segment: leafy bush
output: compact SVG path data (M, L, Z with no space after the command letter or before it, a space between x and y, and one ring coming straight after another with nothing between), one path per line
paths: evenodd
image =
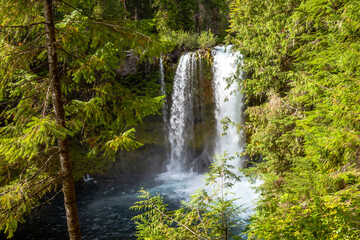
M183 46L188 49L194 49L199 47L198 41L199 35L198 33L187 32L182 30L178 30L180 31L169 31L163 34L162 33L161 39L162 41L171 43L175 46Z
M206 48L210 47L215 46L218 39L210 30L208 31L202 31L198 39L198 43L201 49L202 48Z
M216 45L217 41L218 41L218 37L213 34L210 30L201 32L201 34L196 33L192 32L182 31L184 30L179 30L177 31L169 31L165 33L162 34L161 39L162 41L171 43L175 46L183 46L188 49L204 48L208 48L213 46Z
M199 37L198 33L193 33L181 31L180 32L178 35L179 41L181 41L181 44L179 45L183 45L186 47L184 48L191 49L198 48L199 46L198 41L198 37Z

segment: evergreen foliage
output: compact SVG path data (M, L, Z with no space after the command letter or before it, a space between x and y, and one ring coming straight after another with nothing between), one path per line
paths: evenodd
M39 200L48 192L54 189L62 179L59 168L59 155L58 140L67 137L87 148L88 152L79 152L71 151L73 161L96 160L100 156L114 157L117 150L133 150L141 145L134 137L134 127L146 116L158 113L158 109L162 107L162 97L138 95L126 88L116 77L116 72L130 50L141 58L157 56L166 50L151 32L154 26L153 21L139 21L135 23L120 16L123 11L113 14L113 9L124 9L120 1L58 1L53 5L56 25L57 50L61 80L61 88L65 113L65 128L58 124L55 119L49 76L42 1L0 1L0 73L1 77L0 92L0 193L0 229L11 237L19 222L23 222L23 216L30 213L32 209L40 204ZM87 168L74 161L76 176L81 176Z
M168 0L154 0L153 5L155 11L156 27L162 40L171 42L177 46L183 46L188 49L194 49L199 47L203 48L213 46L216 44L217 38L212 38L210 32L211 32L217 36L219 35L222 40L226 34L226 30L228 26L228 22L227 18L229 13L229 0L186 0L181 2ZM206 40L207 44L204 44L204 40Z
M231 7L231 30L232 40L245 57L244 66L248 77L243 81L244 91L251 106L247 109L248 121L246 126L249 138L247 153L254 158L261 156L263 161L250 171L253 176L259 176L264 182L259 188L262 196L250 226L249 237L256 239L357 239L360 235L360 167L359 163L360 155L360 106L359 60L360 32L360 1L348 0L340 1L306 0L256 1L234 0Z
M204 188L199 190L192 195L189 202L183 201L181 208L173 211L169 211L163 199L160 195L153 196L148 192L144 190L140 190L141 195L138 197L143 199L130 208L136 211L141 211L141 213L133 218L137 226L137 235L138 239L235 239L241 239L239 235L239 230L242 225L242 221L238 218L242 210L240 206L236 206L234 202L236 200L234 196L231 192L231 188L236 181L240 181L240 177L231 170L235 167L227 163L235 158L229 156L225 153L216 157L216 161L210 166L209 171L206 175L206 186L211 187L211 193Z

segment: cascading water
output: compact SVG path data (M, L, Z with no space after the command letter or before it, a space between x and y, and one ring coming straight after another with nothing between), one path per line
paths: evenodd
M214 88L216 109L215 112L215 116L217 124L217 135L216 144L214 152L216 154L221 154L226 151L230 155L243 152L245 147L245 140L242 131L238 132L235 126L234 127L231 123L243 124L243 97L239 90L239 86L237 81L232 81L232 79L235 75L238 67L238 62L241 56L238 52L231 51L231 46L221 46L216 48L212 51L213 57L213 70L214 74L213 83ZM226 122L226 131L223 130L223 121ZM239 166L239 162L233 164Z
M193 111L200 111L194 105L195 98L199 107L204 99L200 96L194 96L195 89L199 89L203 83L202 68L202 64L196 64L196 53L186 53L181 58L177 69L173 87L169 137L171 155L167 173L159 175L158 180L163 181L165 184L159 187L168 189L164 192L169 192L168 188L172 189L172 194L181 192L188 193L182 196L189 196L189 192L187 188L194 189L194 185L198 188L203 187L202 179L202 175L191 172L186 172L187 159L195 156L187 156L187 149L190 139L194 138L192 130L194 123ZM219 46L212 51L213 59L213 78L212 82L214 95L215 108L214 112L216 125L216 134L212 135L216 142L212 153L221 154L227 152L230 157L244 152L246 140L242 131L237 129L236 124L244 124L243 114L244 98L240 92L238 81L234 78L238 78L241 71L237 74L241 58L240 53L232 51L230 46ZM247 179L243 177L243 181L236 183L232 189L236 197L245 196L247 198L241 198L237 203L251 208L252 202L257 196L251 188L251 184ZM240 167L241 163L240 157L236 157L234 161L229 163L236 167ZM251 214L251 211L247 211L244 216ZM211 131L211 129L207 129L204 131ZM206 141L211 141L211 139L206 139ZM225 126L226 132L222 127Z
M240 92L238 81L233 78L238 78L241 73L237 73L241 58L241 54L231 50L232 46L219 46L212 51L213 57L213 70L214 74L213 83L215 98L215 104L216 106L215 113L217 133L214 154L221 154L226 151L230 156L234 156L243 152L245 148L246 140L243 131L236 129L238 128L231 123L240 124L244 123L243 113L244 107L244 98ZM252 214L253 201L257 198L257 194L253 191L252 187L254 187L246 177L242 176L242 181L235 183L231 190L235 195L237 199L235 203L239 206L248 207L247 211L243 212L241 217L245 219ZM230 163L235 167L241 167L241 158L237 157ZM226 131L224 131L223 126L225 126Z
M186 168L186 163L188 159L187 148L192 136L193 116L193 89L192 84L194 76L194 72L196 69L196 53L186 53L181 58L176 71L173 88L170 121L169 131L170 155L170 161L167 167L168 172L177 173L184 172Z
M175 173L186 172L188 162L193 156L189 156L189 152L187 149L191 140L194 136L193 128L194 122L194 111L199 112L204 110L202 95L195 96L194 92L196 88L201 89L203 78L202 64L197 64L197 53L186 53L181 58L175 74L172 98L171 112L169 124L170 159L167 168L168 172ZM216 126L215 147L213 151L216 155L227 151L229 155L243 152L245 145L245 140L241 131L239 131L230 123L243 123L243 98L239 90L237 81L230 81L235 74L238 67L238 61L241 56L239 53L231 51L231 46L221 46L216 48L212 51L213 59L213 86L215 105L215 116ZM226 135L222 136L224 118L227 123ZM196 98L197 106L193 106Z
M166 94L166 87L164 70L163 57L161 54L160 59L159 67L160 73L161 96L165 96L164 100L164 104L162 110L163 125L164 133L164 144L163 142L164 150L164 155L166 159L169 158L169 153L168 134L169 130L168 128L169 124L168 115L168 106Z
M166 96L166 88L164 72L163 58L161 55L160 60L160 77L161 91L161 95ZM168 116L167 112L168 108L166 98L165 98L164 102L164 106L162 110L162 114L163 118L164 126L166 128L168 124Z

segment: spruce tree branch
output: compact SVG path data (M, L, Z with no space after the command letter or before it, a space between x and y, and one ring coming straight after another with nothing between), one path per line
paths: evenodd
M41 172L50 161L54 155L58 153L60 151L56 151L58 152L53 153L37 171L37 172L30 177L31 178L26 178L23 180L22 180L10 189L4 192L0 193L0 196L8 193L21 186L35 178L35 177L41 173ZM37 182L33 185L36 185L40 182ZM46 178L45 179L52 177L50 176ZM32 185L28 186L31 187Z
M66 2L62 0L56 0L60 2L61 2L65 5L77 11L83 15L89 18L90 19L98 21L102 21L99 19L97 19L90 16L85 13L84 12L84 11Z
M46 47L40 46L38 46L31 49L32 50L24 51L20 51L5 55L5 57L12 56L18 55L17 56L19 57L28 53L34 53L34 50L42 49ZM34 44L30 45L30 47L35 45L32 45ZM18 60L13 59L16 61Z
M28 179L26 180L31 180L37 176L37 175L41 173L41 172L46 166L50 161L52 158L54 156L60 152L58 151L54 153L49 156L49 157L42 166L38 169L36 173ZM55 148L57 148L56 146Z
M41 93L43 92L39 92L37 93L36 93L30 96L18 99L13 100L0 103L0 106L12 103L21 101L22 100L28 99L36 96L40 94Z
M303 110L293 107L287 103L281 98L280 99L285 105L294 110L299 111L304 111L305 113L305 109Z
M51 181L39 190L34 192L34 193L29 196L25 198L24 197L20 200L7 211L13 211L20 205L28 199L32 199L33 197L37 196L45 189L54 183L58 178L53 178ZM39 182L37 182L37 184L41 184L48 180L49 179L53 177L51 177L50 176ZM7 210L3 211L6 212L6 211Z
M61 188L53 194L53 196L47 199L43 202L39 202L38 204L33 207L36 208L37 208L43 205L47 204L51 204L51 202L61 191L62 193L62 189Z
M300 73L301 75L302 76L307 80L323 88L327 90L333 90L333 89L320 84L320 83L317 82L313 80L306 76L308 74L304 73Z
M29 24L23 25L0 25L0 28L22 28L29 27L42 24L45 24L45 22L38 22Z
M86 66L91 67L88 63L83 60L84 59L78 56L75 56L75 55L67 51L59 44L57 44L57 45L59 49L60 50L67 54L75 59L79 60L81 62L86 65Z
M149 36L137 31L133 29L129 28L116 24L102 22L98 21L94 21L93 23L103 25L110 27L113 27L115 31L120 33L122 33L117 30L116 29L116 28L120 28L126 30L131 31L147 39L152 42L152 40Z
M196 208L196 211L198 215L199 220L200 218L200 223L204 225L205 225L204 221L202 220L204 220L201 215L200 210L199 208ZM204 231L207 236L208 234L208 229L206 228L204 228Z
M22 44L28 44L31 48L31 46L35 46L35 42L36 44L45 34L46 33L42 33L37 36L39 37L37 37L32 40L28 42L26 42L26 37L22 42ZM14 45L13 40L9 40L9 41L3 43L7 45L5 46L12 46ZM5 36L4 39L9 36L9 34ZM7 54L9 55L5 55L5 56L9 56L13 54ZM29 31L29 35L31 32L32 31ZM42 47L38 47L36 48L40 48ZM32 50L33 52L33 49Z
M11 192L17 189L17 188L25 183L25 181L21 183L14 186L10 189L0 194L0 196L5 195L11 193L9 194L13 194ZM27 187L28 190L30 188L36 186L47 181L49 179L53 177L51 176L49 176L47 177L28 186ZM55 181L56 177L55 179L52 181Z
M120 96L116 96L112 94L107 93L103 91L102 91L92 88L91 91L93 91L97 93L102 94L106 96L115 100L120 99L118 98L122 99L122 97Z
M205 238L199 235L195 232L185 225L181 223L173 218L167 215L156 206L155 204L151 203L152 207L163 216L166 218L167 218L174 222L183 227L187 230L189 231L194 235L200 239L204 239L207 240L207 238Z

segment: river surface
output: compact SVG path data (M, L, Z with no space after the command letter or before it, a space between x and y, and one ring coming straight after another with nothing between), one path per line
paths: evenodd
M135 235L136 231L134 222L131 220L137 213L129 209L138 199L138 195L137 191L143 188L155 194L161 193L170 210L179 207L181 200L187 200L191 194L204 185L203 175L194 173L182 174L169 176L165 173L159 175L146 177L138 176L126 176L126 178L116 178L98 179L95 181L84 183L77 186L78 209L81 228L82 239L87 240L136 239ZM61 194L59 194L51 204L39 208L32 216L27 218L27 222L20 226L13 239L20 240L49 240L68 239L65 214ZM252 212L251 207L256 195L251 189L248 181L245 178L242 182L238 183L235 190L240 191L243 196L237 203L243 205L250 207L241 217L245 220L250 216Z

